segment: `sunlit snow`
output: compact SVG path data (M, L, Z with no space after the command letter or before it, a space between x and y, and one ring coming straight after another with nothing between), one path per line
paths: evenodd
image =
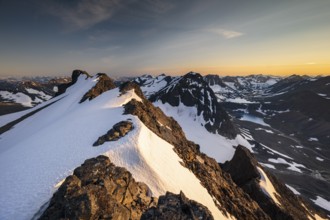
M319 196L316 196L318 197L314 200L312 200L315 204L329 211L330 211L330 201L327 200Z
M41 206L48 201L62 180L87 159L103 154L107 155L114 164L127 168L136 180L144 182L150 186L153 194L157 196L169 191L179 193L181 189L189 198L198 201L209 208L216 220L225 218L217 208L211 196L192 172L180 164L180 157L172 150L173 146L163 140L146 128L137 117L130 115L123 115L123 104L134 98L139 100L138 96L131 90L120 96L119 89L114 89L106 92L92 100L78 104L82 96L98 82L96 78L85 80L84 77L79 77L78 81L68 89L66 93L58 97L59 101L31 116L19 123L12 129L0 135L0 195L0 219L31 219ZM91 147L97 138L107 132L116 122L131 119L136 128L126 136L115 142L108 142L98 147ZM23 113L7 116L11 119L19 117Z
M273 185L265 173L261 168L257 167L258 170L261 176L259 184L264 193L272 199L276 204L281 205L281 204L276 197L276 193L278 196L278 194L275 189Z

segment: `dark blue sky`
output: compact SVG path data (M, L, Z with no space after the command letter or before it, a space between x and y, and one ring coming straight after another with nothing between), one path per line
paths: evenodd
M179 74L192 70L204 73L235 74L267 73L274 74L309 73L313 74L330 73L330 0L237 0L233 1L223 0L183 0L179 1L145 0L91 0L71 1L49 0L40 1L36 0L0 0L0 76L29 75L59 75L68 74L75 68L84 69L92 73L103 72L116 75L128 75L148 73L157 74L164 72L170 74Z

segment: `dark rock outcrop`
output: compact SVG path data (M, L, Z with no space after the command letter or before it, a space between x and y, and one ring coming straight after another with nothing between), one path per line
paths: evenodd
M204 78L205 81L211 86L218 85L222 87L227 87L227 86L222 80L219 75L206 75Z
M109 130L106 134L98 138L98 140L92 145L94 146L98 146L108 141L115 141L123 137L134 128L133 123L130 121L121 121L113 126L113 128Z
M261 168L255 158L250 152L249 150L242 146L238 146L232 160L226 163L222 166L224 171L229 173L236 184L244 190L253 200L257 202L262 209L273 219L309 219L309 211L307 211L305 207L308 207L309 210L314 210L300 198L295 195L283 184L279 181L270 173L263 169L269 179L272 183L275 189L278 194L277 198L281 205L276 204L269 196L264 193L259 184L260 178L261 177L257 167Z
M129 82L131 81L127 82L126 82L122 84L121 85L119 88L121 93L124 93L128 91L133 89L136 94L141 98L144 98L143 92L141 90L139 86L139 85L134 82Z
M98 81L95 86L86 93L82 98L80 102L81 103L87 100L91 100L103 93L109 90L116 88L116 86L111 78L109 78L106 74L102 73L98 73L97 75L98 77Z
M252 180L256 179L260 179L260 174L258 170L257 169L258 163L254 156L250 153L248 149L240 145L236 148L236 150L234 156L231 161L226 161L226 162L223 167L224 171L229 172L234 182L239 186L241 186L246 183Z
M230 214L234 216L238 219L270 219L259 206L256 202L251 199L247 194L234 183L228 174L224 173L217 162L213 159L204 154L199 151L199 146L190 141L187 140L184 133L178 123L172 118L167 117L159 108L153 106L152 103L144 98L142 103L133 99L125 105L125 114L130 114L135 115L151 130L160 137L174 146L174 150L179 156L183 160L182 165L191 170L201 182L201 183L218 202L217 207L222 211L224 215Z
M197 116L203 118L205 122L204 127L210 132L214 133L218 133L225 136L229 138L234 138L237 134L236 128L231 121L229 116L218 101L213 91L209 86L204 80L200 74L191 72L177 79L172 81L169 85L163 88L159 91L149 97L149 100L153 102L160 100L163 103L167 103L173 106L179 106L181 102L185 106L191 107L195 107L197 110Z
M108 157L102 156L87 160L79 167L75 169L73 175L68 177L53 196L48 207L41 216L40 219L99 219L140 219L141 215L149 208L157 205L157 199L150 196L149 189L145 183L136 182L132 176L125 168L117 167L111 163Z
M174 193L167 192L165 196L159 196L157 207L153 207L149 209L141 215L141 220L169 220L167 219L176 220L201 220L199 219L208 220L214 220L209 210L204 206L192 200L189 200L181 191L179 195L172 194Z
M65 93L66 89L76 83L80 75L85 75L87 79L88 78L92 77L85 71L81 70L74 70L72 73L71 78L71 82L67 83L64 83L57 86L58 88L58 90L56 94L54 95L56 96L60 95L64 93Z

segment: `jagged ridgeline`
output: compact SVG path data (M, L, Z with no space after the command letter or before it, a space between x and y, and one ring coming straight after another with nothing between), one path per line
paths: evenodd
M112 80L105 74L90 75L83 71L75 70L72 75L72 81L59 87L59 92L54 98L20 114L11 115L10 128L1 133L0 146L0 176L1 180L0 219L185 219L313 219L325 217L311 208L306 202L296 196L268 172L261 167L248 150L241 146L237 147L233 160L221 165L216 160L200 151L200 146L187 139L185 134L178 122L165 114L143 95L142 91L136 83L128 82L116 87ZM193 106L188 100L194 96L197 103L197 116L203 116L205 128L224 134L235 136L230 125L231 119L217 103L207 102L206 98L215 96L206 86L197 94L201 88L192 86L196 80L200 80L200 75L191 73L177 79L167 89L180 97L171 99L165 95L165 89L154 95L155 99L173 104ZM209 115L218 112L221 116L223 126ZM196 98L202 96L204 101ZM225 128L231 129L227 134ZM221 151L221 146L216 149Z

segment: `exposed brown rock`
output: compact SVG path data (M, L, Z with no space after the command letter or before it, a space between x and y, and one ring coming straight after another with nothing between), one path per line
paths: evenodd
M125 114L130 114L138 116L141 121L151 130L156 134L174 146L175 151L183 161L182 164L192 171L201 182L201 183L208 191L219 203L218 208L222 211L225 216L228 213L234 216L238 219L270 219L266 213L260 208L258 204L254 201L234 183L228 174L224 173L217 162L199 151L199 146L190 141L187 140L179 124L172 118L167 117L159 108L153 106L150 101L149 101L144 98L142 103L133 99L125 105Z
M258 163L254 156L250 153L248 149L240 145L236 148L236 149L235 153L231 161L227 161L223 166L223 170L229 173L230 173L231 177L235 183L239 186L243 185L251 180L258 179L260 179L260 174L257 168Z
M301 198L295 195L283 184L279 181L269 172L265 170L264 171L272 183L276 191L280 195L276 197L282 205L279 206L267 195L263 192L259 184L260 176L259 172L257 169L258 165L262 169L259 165L255 158L248 149L242 146L238 146L232 160L227 162L223 165L223 170L229 173L236 184L244 190L252 199L256 201L263 210L273 219L295 219L299 220L308 219L308 211L304 208L302 204L309 209L312 210Z
M125 168L117 167L111 163L108 157L102 156L87 160L79 167L75 169L73 175L68 177L53 196L47 209L39 219L116 219L139 219L144 211L157 204L157 199L150 196L149 189L146 184L135 181L131 174Z
M123 137L134 128L133 123L130 121L121 121L113 126L113 128L109 130L106 134L98 138L98 139L93 145L93 146L97 146L101 145L105 142L110 141L115 141Z
M109 90L116 88L116 87L112 79L107 76L107 75L103 73L99 73L97 74L98 78L98 81L95 86L86 93L82 98L80 102L81 103L87 100L91 100L103 93Z
M158 202L157 207L153 207L149 209L141 215L141 220L169 220L167 219L176 220L201 220L199 219L208 220L214 220L209 210L204 206L196 202L185 197L185 196L181 191L179 195L172 194L174 193L167 192L165 196L160 196Z
M134 91L140 98L144 98L144 97L143 93L138 85L134 82L129 81L124 83L120 86L120 89L121 93L124 93L130 90L134 89Z

